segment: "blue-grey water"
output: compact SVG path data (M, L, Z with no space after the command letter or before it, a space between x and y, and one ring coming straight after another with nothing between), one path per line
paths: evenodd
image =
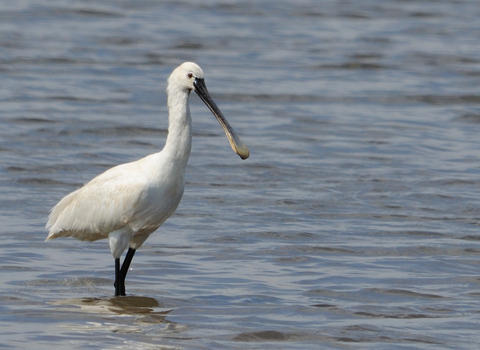
M26 1L0 1L0 200L1 240L0 265L0 349L477 349L480 343L480 20L480 4L475 0L267 1L214 0L154 1ZM185 194L177 212L137 252L126 280L127 297L113 298L114 262L106 241L88 243L63 238L46 243L45 223L50 208L66 195L110 167L156 152L163 147L167 130L166 78L183 61L196 61L204 70L209 91L252 154L245 162L233 153L219 124L194 93L191 98L194 138Z

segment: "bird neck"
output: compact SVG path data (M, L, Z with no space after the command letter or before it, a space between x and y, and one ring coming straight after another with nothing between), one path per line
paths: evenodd
M192 124L189 106L188 102L189 98L189 91L172 88L167 88L168 98L167 102L169 113L169 121L168 134L164 150L172 159L174 161L180 165L186 166L191 151L192 141Z

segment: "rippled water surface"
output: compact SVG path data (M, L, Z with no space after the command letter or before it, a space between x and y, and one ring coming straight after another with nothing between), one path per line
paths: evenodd
M227 1L26 1L0 1L0 209L2 248L0 255L0 349L425 349L475 349L480 342L480 208L480 46L478 42L480 7L475 0L413 1ZM202 66L211 94L252 153L245 162L232 152L220 126L196 95L191 98L194 132L193 150L187 171L187 189L176 213L137 252L127 279L127 297L113 298L113 260L106 241L87 243L64 238L45 243L45 224L49 209L67 194L110 167L140 158L163 148L167 126L165 81L174 68L188 59Z

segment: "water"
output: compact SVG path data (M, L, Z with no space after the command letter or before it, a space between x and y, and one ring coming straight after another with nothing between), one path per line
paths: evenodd
M480 48L478 41L480 8L476 1L226 1L25 1L0 2L0 192L2 252L0 256L0 348L5 349L427 349L468 349L477 347L479 314L480 132ZM63 238L45 244L44 226L49 209L61 198L111 166L142 157L163 148L167 127L165 85L171 70L188 59L203 67L210 93L251 151L251 158L243 162L231 150L220 126L196 95L191 100L195 137L187 174L187 188L177 213L156 232L137 253L127 279L127 298L113 298L113 262L106 240L89 244Z

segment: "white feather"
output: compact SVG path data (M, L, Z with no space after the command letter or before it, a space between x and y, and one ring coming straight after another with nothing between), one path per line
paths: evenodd
M170 75L168 87L169 131L164 149L160 152L130 163L119 165L104 172L79 189L66 196L52 209L46 226L49 231L47 240L62 237L72 237L80 240L91 241L108 238L110 233L115 232L115 238L109 240L113 256L117 258L124 251L123 242L128 239L130 246L135 249L141 246L151 233L155 231L162 223L174 213L180 201L184 191L185 170L191 149L191 118L188 103L189 93L194 89L192 77L186 72L193 72L194 76L203 78L203 72L195 63L184 63Z
M174 70L169 78L167 87L169 118L168 136L163 150L134 162L119 165L101 174L79 189L66 196L52 209L46 226L49 232L46 240L62 237L72 237L80 240L91 241L108 238L112 254L117 260L129 244L132 249L138 249L150 235L174 213L178 206L184 192L186 167L191 150L192 138L192 124L188 101L190 92L195 90L217 118L230 141L232 148L245 160L249 154L248 150L235 133L211 98L204 84L204 76L200 66L187 61Z

